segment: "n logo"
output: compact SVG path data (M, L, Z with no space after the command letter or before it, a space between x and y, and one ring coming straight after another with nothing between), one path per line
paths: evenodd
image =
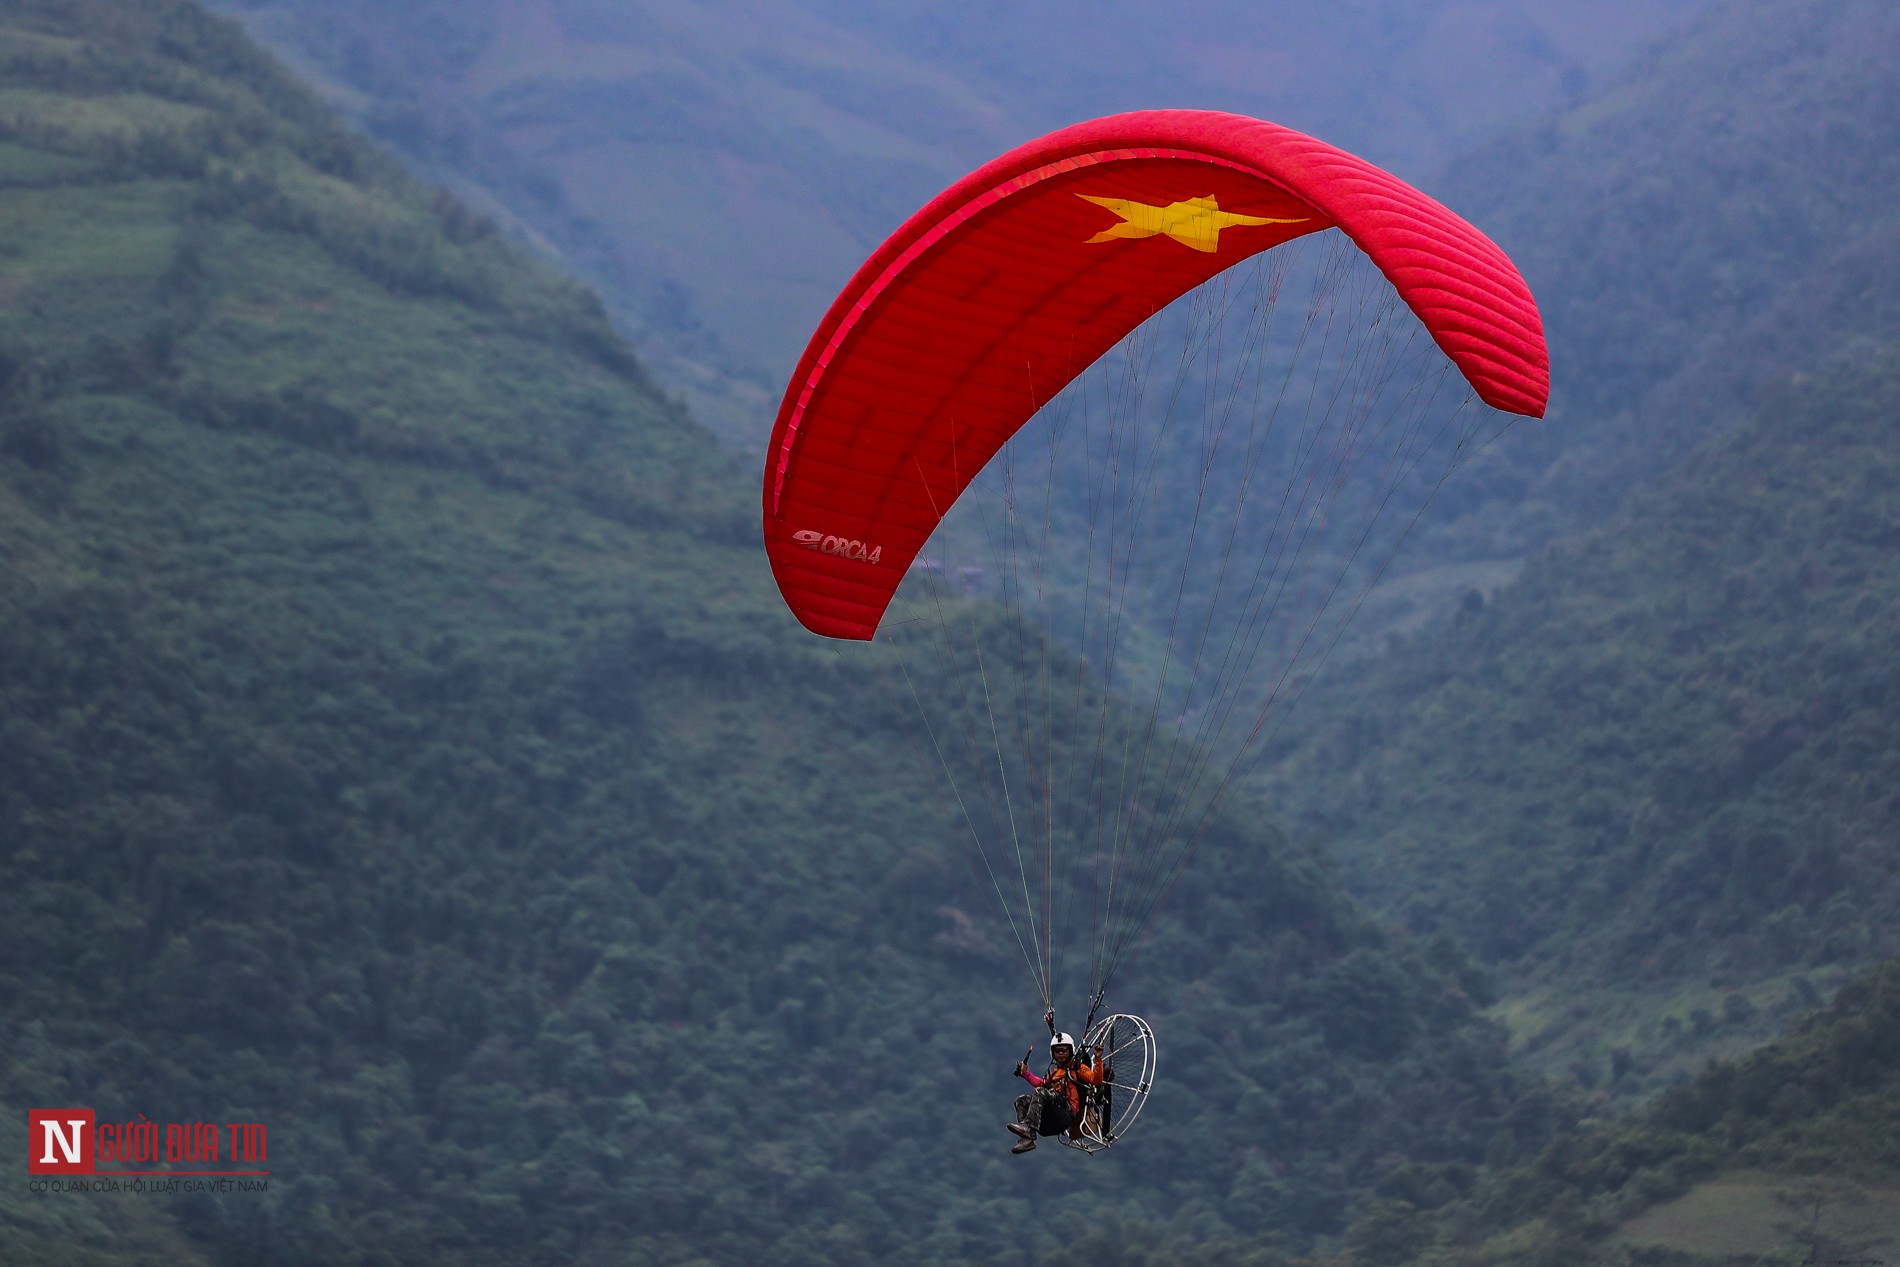
M95 1115L93 1109L29 1109L29 1174L94 1174L94 1135Z

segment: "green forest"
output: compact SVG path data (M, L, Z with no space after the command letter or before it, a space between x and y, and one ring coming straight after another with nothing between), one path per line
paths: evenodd
M91 1103L105 1114L272 1122L276 1173L268 1200L180 1199L169 1213L201 1257L285 1261L575 1261L637 1248L650 1261L862 1262L898 1251L944 1260L1031 1261L1089 1224L1095 1203L1222 1232L1277 1230L1295 1248L1344 1225L1362 1186L1398 1156L1467 1164L1536 1147L1570 1119L1565 1094L1506 1068L1501 1030L1479 1014L1483 985L1455 946L1390 937L1249 806L1219 826L1128 987L1168 1032L1174 1107L1158 1092L1146 1153L1066 1170L1007 1157L1008 1067L1039 1024L959 851L953 812L887 695L780 618L750 531L748 473L666 402L618 347L586 295L529 262L452 199L414 184L352 138L229 27L186 5L8 8L4 209L10 237L6 491L4 1006L7 1104ZM52 1202L6 1192L19 1261L71 1261L73 1237L104 1262L150 1208Z
M271 1129L268 1193L54 1194L0 1182L0 1258L9 1264L865 1263L1374 1265L1719 1261L1696 1230L1734 1204L1773 1207L1771 1252L1880 1246L1896 1183L1896 925L1895 438L1900 362L1865 322L1726 422L1592 532L1555 543L1511 584L1388 640L1386 656L1315 690L1251 793L1228 800L1117 996L1162 1034L1163 1080L1126 1148L1009 1157L1010 1067L1041 1029L1039 1009L908 714L861 658L815 642L786 617L758 548L755 462L723 447L632 355L595 297L459 197L407 175L229 23L184 0L0 0L0 1150L24 1151L28 1108L88 1104L104 1119L259 1121Z

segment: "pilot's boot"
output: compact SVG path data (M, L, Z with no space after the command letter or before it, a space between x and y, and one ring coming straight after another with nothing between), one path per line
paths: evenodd
M1034 1096L1028 1095L1017 1096L1013 1105L1017 1121L1007 1124L1007 1129L1022 1139L1032 1143L1036 1137L1036 1125L1034 1115L1038 1107Z
M1036 1138L1039 1133L1046 1101L1041 1093L1018 1097L1015 1103L1019 1124L1010 1128L1022 1138L1012 1149L1012 1153L1023 1153L1033 1150L1036 1145Z

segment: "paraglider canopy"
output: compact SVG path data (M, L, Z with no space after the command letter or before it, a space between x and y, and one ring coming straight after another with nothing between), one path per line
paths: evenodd
M1007 153L953 185L899 228L853 277L819 326L789 384L768 449L763 492L765 540L774 575L791 610L807 628L829 637L869 640L923 543L978 472L1038 409L1131 331L1178 297L1244 259L1301 236L1336 226L1365 252L1484 402L1507 412L1541 417L1548 394L1548 364L1540 318L1527 286L1503 252L1464 220L1391 174L1319 140L1262 120L1205 111L1149 111L1112 116L1065 128Z
M1199 111L1154 111L1094 119L1026 144L963 178L904 223L857 271L818 327L786 390L766 456L762 494L767 555L786 603L810 631L872 646L835 649L917 706L919 757L936 762L1054 1030L1053 1002L1085 959L1090 1019L1204 839L1210 839L1240 772L1326 661L1445 481L1521 416L1544 412L1549 370L1538 310L1518 270L1483 233L1398 178L1316 139L1253 118ZM1114 1055L1115 1077L1088 1104L1079 1147L1105 1147L1127 1128L1146 1099L1154 1035L1135 1017L1081 1028L1082 1045Z

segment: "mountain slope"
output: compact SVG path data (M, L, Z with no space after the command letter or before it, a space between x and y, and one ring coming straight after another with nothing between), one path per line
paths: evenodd
M1527 1054L1629 1093L1680 1076L1708 1051L1736 1052L1879 946L1895 886L1882 858L1894 826L1868 779L1894 745L1878 714L1892 641L1880 608L1893 579L1879 525L1892 509L1874 472L1892 462L1890 348L1900 337L1900 225L1893 217L1892 53L1900 49L1900 23L1891 7L1840 0L1804 6L1748 2L1715 7L1618 90L1465 170L1498 191L1531 175L1569 192L1557 217L1500 199L1500 236L1532 270L1572 259L1570 281L1539 293L1550 319L1560 407L1548 428L1521 428L1445 489L1454 510L1475 484L1479 502L1430 549L1499 560L1604 515L1639 480L1655 481L1602 530L1533 556L1514 588L1506 572L1444 571L1465 610L1316 689L1285 730L1262 789L1300 822L1334 842L1360 892L1416 927L1453 929L1515 975L1507 1016Z
M607 6L559 3L246 5L232 7L259 35L330 84L339 103L409 163L498 212L604 290L619 319L669 382L729 436L761 443L785 376L830 297L877 240L957 173L1014 143L1022 129L984 88L887 46L874 34L805 13L795 4L710 3Z
M1325 720L1273 776L1283 795L1329 832L1371 898L1421 928L1447 927L1551 992L1519 1028L1578 1027L1591 1066L1604 1069L1612 1047L1635 1047L1668 1072L1682 1043L1712 1037L1710 1018L1725 1004L1734 1021L1762 1006L1799 1004L1788 975L1851 966L1872 953L1890 953L1900 898L1893 846L1900 829L1900 730L1893 725L1900 574L1893 551L1900 510L1893 495L1900 360L1892 349L1829 363L1639 496L1605 530L1549 551L1514 584L1448 627L1417 635L1392 662L1313 698ZM1651 998L1605 1033L1604 1000L1577 1008L1593 989Z
M9 1261L424 1262L1026 1260L1108 1214L1182 1212L1209 1230L1279 1228L1296 1243L1336 1228L1396 1158L1463 1159L1535 1146L1566 1120L1565 1101L1505 1068L1500 1031L1476 1013L1477 978L1453 948L1389 937L1244 803L1217 823L1123 992L1162 1031L1166 1077L1132 1141L1093 1164L1055 1150L1007 1156L1008 1069L1040 1018L907 715L855 661L795 631L760 562L749 476L651 386L586 293L534 266L466 206L401 175L227 25L182 2L1 4L0 208L10 249L0 271L0 1025L0 1106L92 1105L104 1121L257 1121L270 1128L269 1194L102 1195L68 1217L52 1195L9 1189L0 1216Z
M1890 961L1848 984L1829 1008L1804 1014L1771 1042L1733 1061L1712 1062L1698 1076L1621 1121L1588 1120L1525 1162L1483 1170L1453 1165L1403 1165L1384 1176L1380 1199L1324 1252L1293 1255L1269 1238L1192 1244L1175 1229L1149 1226L1101 1228L1047 1261L1053 1267L1109 1262L1125 1267L1166 1267L1187 1262L1252 1267L1543 1267L1603 1267L1663 1263L1684 1267L1744 1263L1882 1262L1900 1242L1900 1062L1900 961Z
M1394 1189L1387 1203L1354 1227L1346 1236L1348 1267L1395 1267L1455 1260L1478 1267L1508 1263L1735 1262L1882 1261L1900 1246L1900 1048L1900 963L1889 962L1848 986L1829 1009L1804 1017L1787 1035L1737 1061L1716 1063L1630 1120L1560 1139L1532 1163L1487 1177L1469 1198L1446 1201L1444 1192Z

